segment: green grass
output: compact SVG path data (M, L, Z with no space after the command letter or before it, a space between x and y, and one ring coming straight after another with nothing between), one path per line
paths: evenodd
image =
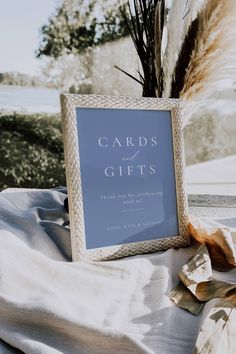
M33 114L33 115L17 113L0 113L0 190L4 189L8 187L39 188L50 188L66 184L65 177L65 170L60 115Z

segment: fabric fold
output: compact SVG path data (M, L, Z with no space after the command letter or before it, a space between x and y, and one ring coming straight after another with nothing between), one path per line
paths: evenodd
M187 304L191 301L196 313L201 310L205 302L197 300L194 294L197 290L196 283L201 282L223 281L230 284L234 278L232 271L223 273L224 277L220 279L210 266L207 250L202 248L202 257L194 256L196 249L195 245L188 247L132 257L108 262L91 262L83 261L74 263L70 262L70 238L68 226L68 214L64 208L64 200L66 196L66 189L61 188L57 190L16 190L0 192L0 242L0 353L51 354L60 353L73 354L131 354L144 353L153 354L157 353L190 354L197 344L199 349L204 346L204 338L198 341L202 319L208 310L213 318L210 323L214 323L219 316L218 324L223 326L221 321L226 318L220 310L225 311L230 318L235 318L228 308L234 289L226 288L227 294L219 301L229 301L215 310L204 307L199 316L193 316L191 312L179 309L170 299L168 295L171 289L178 283L177 270L181 268L182 276L190 290L181 282L180 287L184 287L189 296ZM198 262L196 272L191 261L186 268L185 265L193 255ZM192 273L190 280L187 284L188 273ZM199 276L197 270L201 271Z

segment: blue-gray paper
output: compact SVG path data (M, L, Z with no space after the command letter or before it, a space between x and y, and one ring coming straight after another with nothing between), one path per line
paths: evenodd
M77 108L77 119L81 174L85 227L86 248L89 249L155 239L178 235L178 226L172 135L171 120L171 115L169 111L159 111L120 109L109 109Z

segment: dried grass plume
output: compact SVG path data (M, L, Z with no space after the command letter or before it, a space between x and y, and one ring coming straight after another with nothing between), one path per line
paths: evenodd
M166 46L164 56L163 66L164 76L164 97L169 97L171 93L171 86L172 82L175 72L176 64L179 59L179 55L181 54L181 49L185 40L191 24L195 19L205 0L173 0L167 23L167 35Z
M195 46L192 52L189 64L185 76L183 88L180 95L185 100L189 100L197 96L202 93L205 97L211 93L213 88L216 88L218 84L223 84L223 82L231 79L234 72L236 75L236 46L235 42L236 34L236 0L208 0L203 8L198 15L198 29L195 41Z

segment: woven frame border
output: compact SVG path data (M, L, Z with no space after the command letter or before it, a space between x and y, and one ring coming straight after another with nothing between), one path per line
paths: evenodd
M187 202L187 198L184 187L184 154L181 109L181 101L177 99L141 98L121 97L90 95L61 94L62 122L65 157L70 217L70 224L73 262L83 259L88 259L93 261L106 260L139 254L148 253L166 249L184 246L189 244L188 211ZM132 243L101 248L92 250L86 250L85 241L84 214L82 196L79 150L78 137L77 133L78 131L76 115L76 107L87 108L104 108L127 109L164 110L171 111L175 174L176 185L177 207L179 227L179 235L153 240Z

